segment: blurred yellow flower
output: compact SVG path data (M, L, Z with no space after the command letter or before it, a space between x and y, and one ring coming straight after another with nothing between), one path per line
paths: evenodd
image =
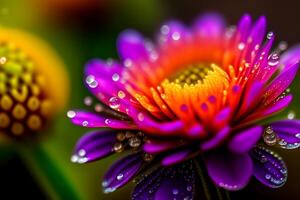
M67 76L62 62L49 46L43 41L27 33L14 29L0 28L0 136L9 136L9 138L24 138L25 136L32 135L43 129L56 112L60 111L66 103L68 96L69 85Z

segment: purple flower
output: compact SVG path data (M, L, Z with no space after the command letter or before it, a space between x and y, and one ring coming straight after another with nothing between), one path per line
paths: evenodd
M293 96L286 91L297 73L300 56L300 46L283 53L285 46L282 42L277 49L272 49L275 34L271 32L266 35L266 20L263 16L253 23L249 15L244 15L236 27L227 28L222 18L216 14L207 14L199 18L191 28L186 28L183 24L173 21L162 26L155 45L135 31L129 30L122 32L118 40L118 50L122 62L113 61L91 60L86 67L86 84L90 90L104 105L96 105L95 112L69 111L68 115L74 124L91 128L109 128L86 134L79 140L72 158L74 162L84 163L99 159L116 152L127 151L128 155L116 162L104 176L103 187L105 192L112 192L139 175L143 176L136 186L132 198L137 200L142 199L194 199L201 184L199 177L199 162L203 162L210 178L217 186L230 190L238 190L246 186L252 175L265 185L275 188L283 185L287 178L287 168L280 156L262 145L292 149L300 146L300 120L283 120L261 125L262 121L287 107Z

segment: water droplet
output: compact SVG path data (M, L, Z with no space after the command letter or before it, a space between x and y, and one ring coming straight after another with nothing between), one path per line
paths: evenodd
M273 39L271 38L275 35L274 34L273 32L269 32L267 35L267 39Z
M181 37L179 32L174 32L172 35L172 39L176 41L180 39L180 37Z
M122 173L117 176L117 180L122 180L124 176Z
M117 97L111 97L109 100L109 104L110 108L114 109L118 109L120 106L120 99Z
M84 100L84 104L88 106L90 106L91 105L93 101L91 97L85 97Z
M80 158L76 155L72 155L71 158L71 162L75 163L78 162L78 158Z
M271 177L271 175L270 174L266 174L265 177L268 181Z
M86 78L86 82L88 85L91 84L94 80L95 82L95 77L92 75L88 75Z
M107 124L107 125L111 123L111 120L107 118L106 120L105 118L105 124Z
M168 34L170 30L168 26L167 25L163 25L160 30L162 34L167 35Z
M175 196L176 195L179 193L178 189L173 189L172 192Z
M86 127L88 125L88 121L83 121L82 124L82 126Z
M275 54L270 55L268 62L268 65L272 67L274 67L278 65L279 63L279 55L277 53L273 53Z
M239 50L243 50L245 48L245 44L241 42L241 43L238 44L238 48Z
M290 111L287 116L288 120L289 118L290 120L295 118L295 112L294 111Z
M141 139L140 139L137 137L133 137L129 139L129 142L128 142L131 147L136 148L140 146L141 144Z
M187 186L187 191L190 191L188 192L192 191L192 186Z
M0 64L2 64L2 65L6 63L7 60L6 57L1 57L0 60Z
M86 155L86 151L84 149L80 149L82 150L79 150L78 155L82 157Z
M109 183L107 182L109 181L103 181L102 184L103 187L107 187Z
M112 80L116 82L117 81L118 81L120 77L119 74L115 73L112 75Z
M100 104L96 104L95 106L95 110L96 112L100 112L104 110L103 106Z
M137 115L139 121L143 121L144 120L144 116L143 113L138 113L138 117Z
M125 147L121 144L123 143L117 142L119 143L115 143L113 149L115 152L122 152L124 148Z
M294 136L297 138L300 138L300 133L298 133Z
M131 59L125 59L124 64L124 66L128 68L132 66L132 62Z
M271 128L272 127L267 127L263 135L263 139L266 144L271 146L276 144L277 142L277 136Z
M104 192L106 194L114 192L116 189L117 188L112 188L111 187L104 189L103 193Z
M121 99L125 98L125 96L126 96L124 92L120 90L118 93L118 97Z
M76 116L76 112L71 110L67 112L67 117L71 119L75 117Z

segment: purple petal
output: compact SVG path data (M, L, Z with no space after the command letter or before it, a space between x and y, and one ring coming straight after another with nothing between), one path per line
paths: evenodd
M105 118L104 116L98 115L94 113L83 111L68 111L74 113L74 115L70 116L69 116L73 124L85 127L96 128L108 127L116 129L135 129L136 127L130 121L126 121L110 118Z
M150 199L157 200L180 199L194 199L195 193L198 190L196 186L197 175L196 174L196 168L192 161L190 161L180 164L167 168L159 168L150 174L141 179L137 184L134 190L132 197L133 200L141 200Z
M246 153L255 146L258 141L261 137L263 132L263 127L261 126L257 126L250 128L236 134L231 140L228 144L228 149L229 147L230 151L237 153Z
M276 135L279 140L279 145L283 148L292 149L296 148L300 146L300 120L282 120L280 121L272 122L270 125L271 129L275 132Z
M112 192L128 183L131 179L132 180L141 168L143 163L143 160L140 153L137 153L124 157L113 164L104 176L104 178L102 184L105 193L109 193Z
M248 154L238 154L227 152L225 150L221 152L216 152L206 155L205 162L207 167L208 173L212 179L215 184L219 186L228 190L237 190L241 189L246 186L250 179L252 174L252 162Z
M161 163L163 166L167 166L175 164L183 161L189 158L190 156L193 152L191 149L183 149L185 150L180 150L172 153L168 155L163 158Z
M207 151L216 148L222 144L227 138L230 133L230 127L226 127L224 128L214 136L210 139L204 142L200 145L200 149L203 151Z
M145 44L145 40L144 38L141 34L134 30L124 30L120 35L118 39L117 46L120 57L124 60L127 59L135 60L146 59L148 56L147 50Z
M284 66L283 71L287 70L292 66L298 63L299 63L300 59L300 45L298 45L291 48L282 55L280 60L280 64Z
M263 16L261 16L255 23L250 33L249 37L252 41L252 46L254 46L258 44L260 45L266 33L266 18Z
M84 135L84 136L79 139L76 145L72 159L71 157L72 162L83 163L90 162L95 160L100 159L113 153L113 147L116 142L116 137L115 132L111 131L94 131Z
M225 22L222 16L221 16L216 13L209 13L199 17L195 22L194 27L195 31L202 37L211 37L213 38L221 36L224 32L225 28Z
M148 153L153 154L159 153L170 149L175 148L179 145L180 145L179 142L164 141L162 142L148 142L143 145L143 150Z
M189 35L188 31L185 26L181 23L177 21L170 21L161 27L160 32L159 36L158 34L158 40L159 38L160 42L176 42L180 41L184 39Z
M263 147L257 147L252 150L251 154L250 154L253 160L254 165L253 169L254 175L261 183L272 188L277 188L283 186L287 179L287 169L285 163L281 160L283 159L273 152Z
M247 14L245 14L240 20L238 24L237 33L238 33L240 38L239 39L240 42L245 42L246 38L247 37L250 30L251 25L251 21L252 21L250 16Z
M297 73L299 66L300 65L296 64L292 66L289 69L285 70L274 79L271 83L266 90L266 96L265 94L266 100L266 104L267 104L272 101L284 92L288 87L294 79Z

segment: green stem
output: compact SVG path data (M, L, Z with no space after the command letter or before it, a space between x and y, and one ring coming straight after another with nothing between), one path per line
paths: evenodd
M17 147L18 152L28 166L36 177L40 182L47 192L51 199L70 199L75 200L80 199L76 193L74 189L68 182L65 176L61 171L59 167L48 154L44 151L42 147L38 145L35 145L30 147L26 146L27 147Z
M197 164L198 171L200 176L200 184L202 187L202 193L204 194L200 194L201 199L200 197L199 199L212 200L231 200L230 195L228 191L218 187L213 183L208 175L205 165L202 158L200 158L195 161Z

